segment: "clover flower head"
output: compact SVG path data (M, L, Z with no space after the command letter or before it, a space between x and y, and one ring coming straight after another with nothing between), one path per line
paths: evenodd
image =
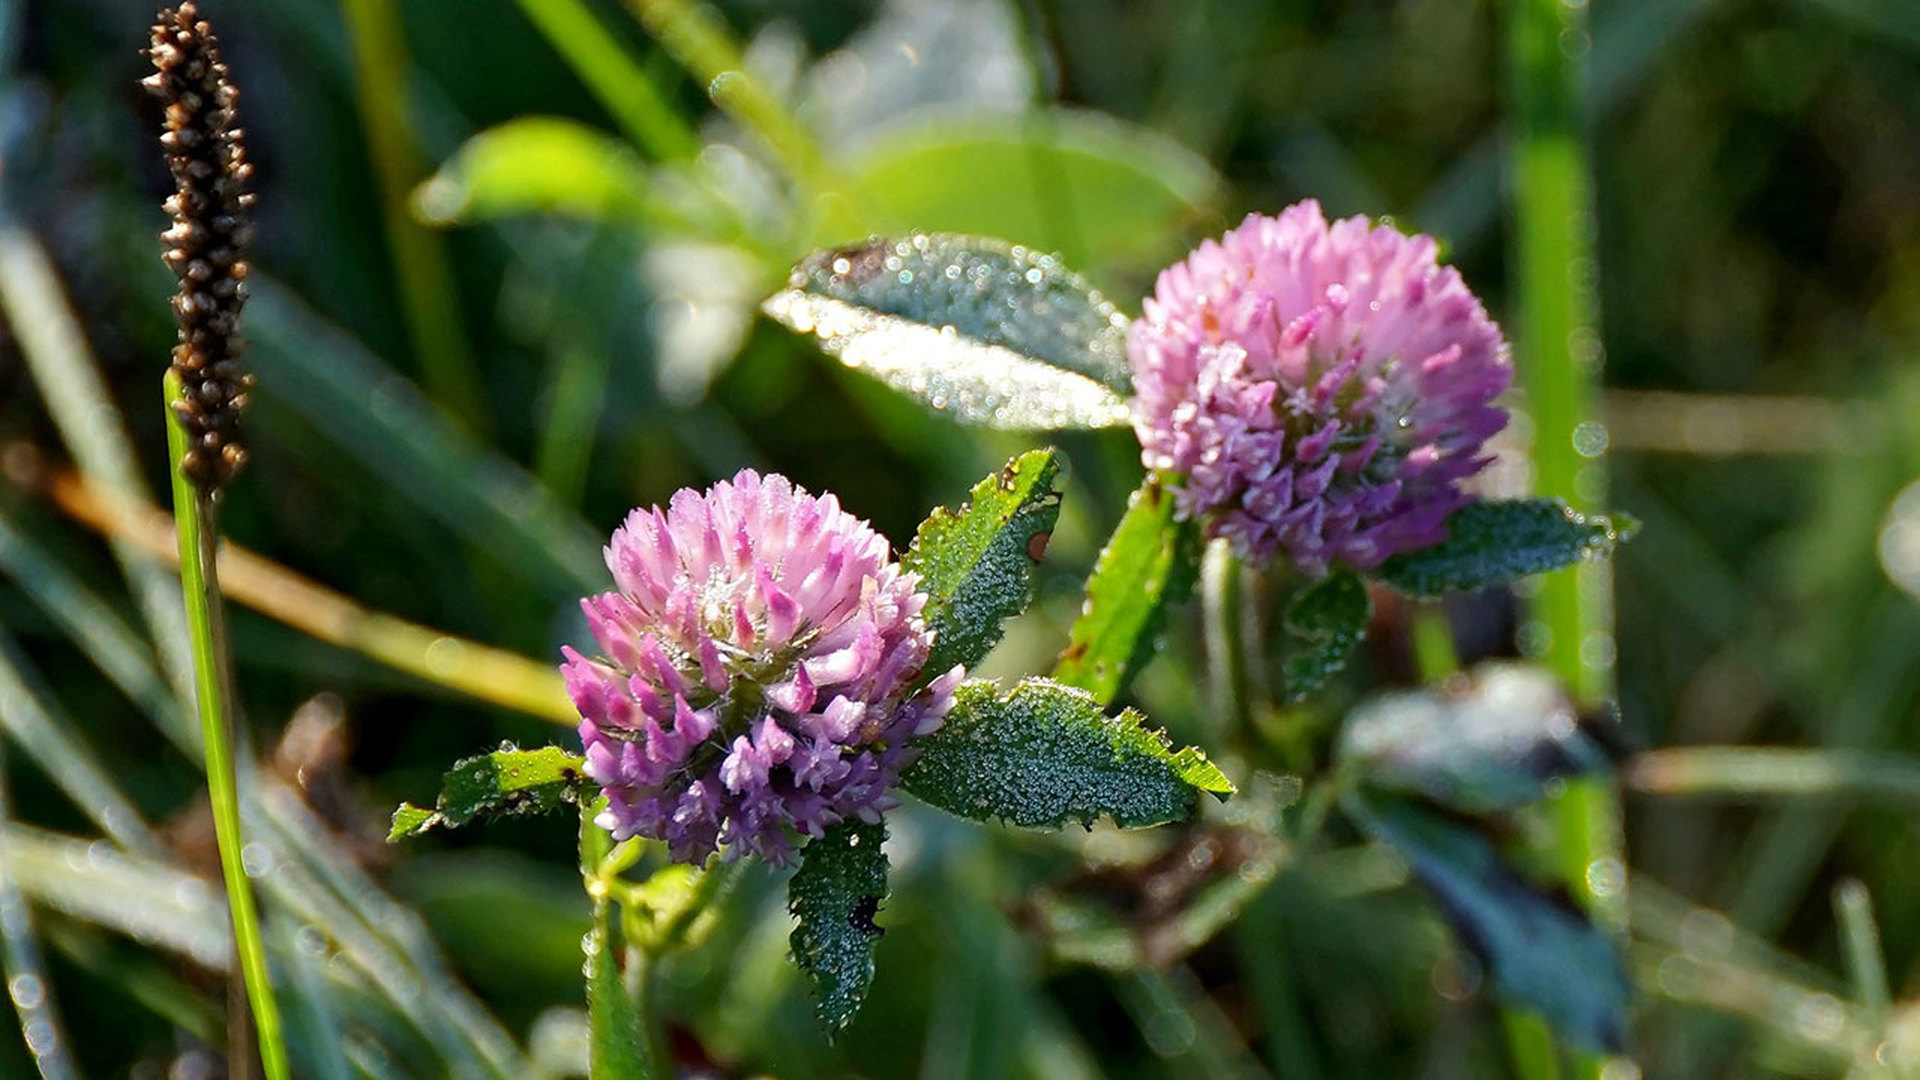
M1507 414L1493 403L1512 377L1504 337L1454 269L1437 264L1434 241L1353 217L1328 224L1316 202L1305 200L1272 217L1257 215L1163 272L1127 340L1135 384L1134 421L1147 468L1174 471L1177 514L1206 521L1209 535L1228 538L1242 555L1265 562L1279 552L1314 577L1336 564L1368 570L1393 554L1443 540L1446 516L1470 499L1460 483L1491 461L1482 444L1505 425Z
M916 690L934 638L920 615L926 601L915 576L894 564L887 541L830 495L814 497L780 476L746 470L703 493L681 489L666 509L634 510L604 552L618 590L582 600L599 658L564 649L563 676L580 715L587 774L604 788L609 803L599 822L618 839L641 836L664 840L676 860L699 863L724 846L729 859L751 852L777 865L791 860L794 842L851 817L872 821L896 803L888 791L918 750L912 741L939 728L962 672L958 667Z

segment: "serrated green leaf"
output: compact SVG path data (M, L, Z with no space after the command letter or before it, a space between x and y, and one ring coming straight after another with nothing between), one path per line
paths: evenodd
M878 232L911 229L1010 237L1061 249L1066 256L1091 267L1120 260L1152 268L1176 253L1166 247L1182 222L1208 206L1219 192L1219 179L1203 159L1159 134L1103 116L1066 110L963 116L900 127L866 142L850 163L850 189L871 194L861 224Z
M793 956L812 984L817 1017L830 1033L839 1031L850 1021L863 1002L874 975L874 948L884 932L873 920L887 894L888 860L882 848L888 832L884 824L850 820L834 827L804 846L800 868L789 882L788 907L799 923L789 938Z
M1485 813L1517 807L1543 798L1545 785L1553 779L1605 770L1610 762L1601 746L1581 730L1576 709L1554 677L1537 668L1515 664L1492 664L1478 668L1468 682L1423 690L1382 695L1356 709L1347 719L1337 750L1338 759L1369 787L1417 793L1451 809L1469 813Z
M1059 469L1057 452L1049 449L1024 453L974 487L967 503L957 510L937 509L923 523L900 565L920 575L920 589L930 597L923 618L937 636L924 671L930 679L960 664L970 666L978 662L1002 637L1001 621L1023 611L1032 597L1032 570L1043 553L1059 513L1059 495L1052 485Z
M464 826L478 817L545 813L576 804L580 792L591 785L583 776L584 759L553 746L526 751L508 745L497 751L461 760L443 775L442 787L433 812L403 802L394 815L388 842L420 834L435 826L450 828Z
M1364 582L1350 570L1335 569L1322 579L1304 586L1290 598L1282 619L1288 649L1283 665L1286 701L1299 702L1324 686L1331 677L1341 671L1363 638L1372 614L1372 605Z
M1569 1043L1593 1051L1617 1050L1624 1038L1628 985L1623 960L1613 940L1565 900L1530 887L1502 864L1489 841L1468 826L1401 799L1348 797L1344 804L1350 815L1375 837L1396 849L1407 861L1415 877L1438 902L1463 943L1481 959L1499 996L1510 1003L1537 1011Z
M476 134L413 194L414 209L421 218L435 224L463 223L532 213L558 213L590 219L643 217L647 212L648 173L642 161L625 143L574 121L550 117L518 118Z
M1119 426L1129 422L1130 377L1125 354L1126 317L1053 256L984 238L918 233L814 254L795 267L788 288L764 304L767 314L797 332L815 334L826 352L930 407L967 424L1015 430L1049 430Z
M1616 522L1605 517L1580 515L1557 499L1480 501L1463 507L1447 519L1448 538L1438 544L1392 557L1373 572L1373 576L1404 593L1429 597L1451 591L1472 590L1508 583L1529 575L1568 566L1585 559L1604 557L1637 531L1638 523L1624 515Z
M1086 585L1086 599L1052 675L1057 681L1085 689L1102 705L1115 699L1157 649L1167 610L1190 595L1198 556L1198 529L1191 523L1174 520L1174 500L1159 476L1150 476L1130 498L1128 507L1098 558Z
M1029 677L1002 695L995 684L980 679L961 684L942 728L924 740L921 756L902 778L907 791L942 810L976 820L997 820L1027 828L1057 828L1072 820L1089 825L1104 815L1129 828L1182 820L1191 813L1198 790L1227 796L1234 786L1199 750L1190 747L1175 752L1163 732L1144 727L1144 717L1130 709L1110 718L1090 693L1046 679Z

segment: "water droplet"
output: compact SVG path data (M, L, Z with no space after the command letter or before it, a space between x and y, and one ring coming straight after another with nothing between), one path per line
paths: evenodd
M249 878L260 878L273 868L274 860L271 850L262 843L246 843L242 849L243 870Z
M41 1007L45 999L44 985L38 976L31 974L22 974L13 978L8 985L9 994L16 1007L22 1010L32 1010Z
M1586 636L1581 643L1580 656L1581 664L1591 670L1604 670L1612 667L1616 661L1617 650L1614 635L1604 631L1594 631Z
M1546 654L1552 643L1552 632L1543 622L1532 621L1522 625L1516 635L1516 643L1521 655L1531 658L1537 658Z
M1589 890L1595 897L1608 898L1619 895L1626 885L1626 876L1624 866L1618 858L1604 857L1592 861L1587 868L1586 877Z
M1576 452L1583 457L1592 458L1601 455L1608 449L1610 442L1609 432L1605 425L1596 421L1587 421L1577 425L1572 434L1572 444Z
M1920 598L1920 481L1914 481L1902 490L1890 504L1877 539L1877 552L1883 570L1896 586L1916 598Z

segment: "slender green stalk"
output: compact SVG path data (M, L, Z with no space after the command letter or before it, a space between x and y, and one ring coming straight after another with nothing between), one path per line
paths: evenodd
M410 338L428 386L439 403L478 431L488 426L485 401L461 322L451 271L441 238L412 217L409 200L413 189L427 174L407 125L405 109L409 97L404 75L408 69L400 22L391 0L341 0L353 47L360 114L381 198L383 219L394 262L394 274Z
M231 674L228 668L224 620L214 568L217 540L213 502L186 479L180 465L187 448L186 433L173 414L172 404L182 394L178 378L169 372L165 385L169 455L183 590L192 651L196 701L201 725L208 788L238 961L250 1003L262 1065L269 1080L287 1080L290 1076L278 1009L273 996L261 927L242 856L243 835L233 750Z
M26 898L12 870L4 838L11 815L10 798L6 789L4 768L0 766L0 964L18 1020L23 1039L42 1080L71 1080L78 1075L54 1005L52 984L47 975L40 946Z
M765 144L795 187L802 230L816 219L831 232L858 233L858 217L848 197L858 200L858 193L846 191L845 177L832 174L821 146L810 131L779 98L748 73L741 50L717 10L700 0L623 0L628 8L674 59L707 89L710 99Z
M47 251L33 234L10 220L0 219L0 304L22 356L65 446L89 482L116 494L144 497L145 492L127 431ZM183 644L185 626L175 581L156 561L118 538L109 542L159 652L170 684L184 699L190 684L190 658Z
M1885 1039L1891 1004L1891 996L1879 932L1873 915L1870 895L1866 886L1857 879L1849 878L1838 883L1833 890L1833 902L1840 931L1848 976L1870 1032L1867 1055L1870 1059Z
M697 0L626 0L627 6L670 55L705 86L715 104L733 116L766 143L793 179L814 193L824 189L826 182L822 152L810 133L775 96L749 75L739 48L718 12Z
M1411 642L1416 668L1422 681L1429 683L1439 682L1460 671L1460 663L1451 625L1442 604L1432 601L1414 601L1411 606Z
M362 607L348 598L244 548L227 543L217 559L223 595L316 638L454 691L569 727L579 722L553 665ZM142 500L119 500L126 505L109 507L114 500L105 493L56 477L48 489L62 510L84 524L166 561L176 561L173 518ZM5 566L4 532L0 530L0 566Z
M1769 799L1838 799L1920 803L1920 757L1855 750L1742 747L1687 747L1650 751L1633 758L1625 779L1631 789L1645 794L1688 797L1719 797L1746 800Z
M664 1032L659 1027L653 996L656 981L642 950L624 948L616 931L612 875L618 871L609 833L594 821L603 800L582 807L579 838L580 868L594 917L587 941L588 1006L591 1080L655 1080L667 1076ZM623 971L621 960L624 952L631 963L644 965L639 971Z
M1562 497L1579 510L1596 510L1605 497L1604 431L1594 418L1599 362L1590 182L1585 142L1582 59L1587 48L1586 4L1557 0L1513 0L1506 16L1515 216L1513 233L1515 320L1519 329L1519 373L1535 428L1534 462L1538 492ZM1605 565L1595 563L1545 576L1533 600L1531 617L1546 639L1545 659L1581 703L1593 704L1610 695L1614 649L1611 631L1611 584ZM1597 894L1587 869L1603 859L1618 859L1619 800L1600 781L1572 782L1553 808L1559 872L1575 895L1600 921L1624 930L1625 890ZM1536 1080L1558 1076L1558 1068L1549 1070L1508 1024L1521 1076ZM1590 1056L1577 1061L1576 1076L1597 1077L1604 1063Z
M1243 738L1251 729L1253 718L1253 685L1248 654L1248 629L1249 607L1246 602L1245 567L1226 541L1216 539L1206 550L1202 564L1201 584L1209 671L1216 709L1228 721L1228 730L1232 738Z
M697 137L645 70L621 49L614 38L582 0L518 0L520 8L608 111L630 140L653 160L664 161L691 157L700 149Z

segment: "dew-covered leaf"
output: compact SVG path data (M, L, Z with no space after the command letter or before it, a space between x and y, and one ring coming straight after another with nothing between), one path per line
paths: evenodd
M1115 427L1129 422L1130 379L1125 354L1126 317L1054 257L988 239L919 233L900 239L877 238L860 245L811 255L794 269L788 288L763 305L770 316L797 332L814 334L829 354L936 410L972 425L1018 430Z
M1104 266L1117 260L1151 269L1178 252L1167 248L1182 223L1211 204L1219 191L1218 178L1204 160L1160 134L1100 115L1059 110L1024 114L995 113L953 117L902 126L864 143L852 158L850 188L871 195L861 224L880 232L909 229L1008 237L1058 250L1081 266Z
M1558 499L1478 501L1459 509L1447 520L1448 538L1435 545L1394 556L1373 572L1373 576L1402 592L1422 596L1489 587L1606 555L1636 532L1639 524L1625 515L1616 520L1576 513Z
M1283 664L1286 701L1299 702L1324 686L1331 677L1341 671L1362 639L1372 614L1372 606L1364 582L1350 570L1336 569L1320 580L1304 586L1289 600L1282 619L1288 649Z
M1417 793L1453 810L1482 814L1516 807L1541 799L1550 780L1608 769L1609 759L1602 746L1582 730L1576 709L1554 677L1536 668L1515 664L1488 664L1477 669L1467 681L1417 691L1383 694L1350 713L1339 741L1338 757L1367 786Z
M850 820L829 829L804 847L800 866L788 884L788 908L799 922L789 939L794 960L806 973L813 988L817 1017L829 1032L837 1032L850 1021L863 1002L874 975L874 948L884 931L873 921L887 895L888 860L882 848L888 832L884 824Z
M1167 610L1191 593L1198 551L1198 531L1192 524L1174 520L1174 499L1158 476L1151 476L1130 498L1127 509L1098 558L1086 586L1086 599L1052 675L1057 681L1085 689L1102 705L1115 699L1157 649Z
M459 761L443 775L442 789L432 812L403 802L394 814L388 842L418 835L436 826L452 828L466 825L478 817L545 813L576 804L582 790L591 786L583 777L583 759L553 746L528 751L504 745L500 750Z
M1126 827L1148 826L1187 818L1200 790L1224 796L1233 792L1233 784L1195 747L1174 751L1164 733L1144 727L1144 717L1130 709L1110 718L1089 692L1041 678L1028 678L1003 694L994 683L977 679L961 684L943 727L923 741L923 753L902 779L907 791L942 810L976 820L997 820L1028 828L1058 828L1071 821L1089 825L1103 815Z
M1614 941L1562 897L1533 888L1502 864L1488 840L1468 826L1402 799L1348 797L1346 811L1372 835L1398 851L1422 885L1436 899L1464 945L1479 957L1497 994L1507 1002L1537 1011L1568 1043L1593 1051L1617 1050L1624 1038L1628 987L1624 962Z
M920 575L920 589L930 597L923 616L937 637L924 669L928 678L936 677L957 664L974 665L1002 638L1001 621L1024 610L1032 596L1032 570L1043 554L1059 513L1059 495L1052 485L1059 469L1057 452L1049 449L1026 452L974 487L967 503L958 510L936 509L920 526L914 542L901 559L902 567Z
M437 224L483 221L520 214L555 213L590 219L644 217L649 180L645 165L625 143L574 121L549 117L518 118L476 134L414 193L414 208L422 219Z

